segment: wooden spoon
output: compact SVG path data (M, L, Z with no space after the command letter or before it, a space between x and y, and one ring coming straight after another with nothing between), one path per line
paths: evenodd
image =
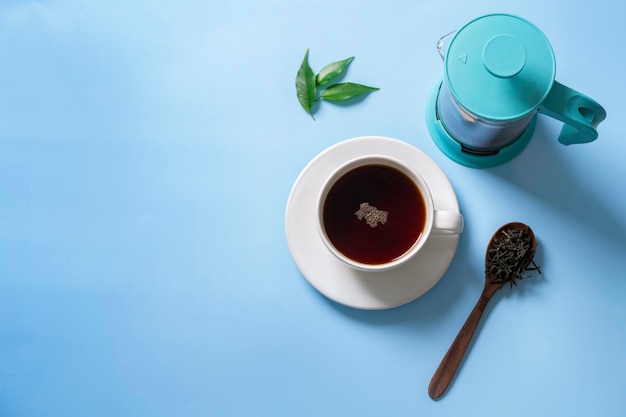
M445 391L452 380L475 331L481 317L491 297L507 282L514 284L516 279L521 278L521 272L527 269L533 259L537 243L532 229L523 223L513 222L504 225L494 233L488 245L485 260L485 271L486 277L483 290L478 301L435 372L428 387L428 394L433 399L439 398ZM520 239L524 241L522 252L516 250L520 247ZM512 238L519 245L513 245L510 240ZM502 268L497 264L505 264L507 268ZM509 243L505 242L509 238Z

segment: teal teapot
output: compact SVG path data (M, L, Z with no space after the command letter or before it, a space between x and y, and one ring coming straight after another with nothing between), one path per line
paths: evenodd
M555 80L556 65L553 50L546 36L533 24L519 17L505 14L491 14L474 19L458 30L439 39L437 47L444 62L444 77L434 90L427 107L427 123L430 135L442 152L458 163L477 168L493 167L508 162L522 152L533 136L537 113L544 114L565 123L558 139L564 145L592 142L598 137L597 126L606 116L605 110L594 100Z

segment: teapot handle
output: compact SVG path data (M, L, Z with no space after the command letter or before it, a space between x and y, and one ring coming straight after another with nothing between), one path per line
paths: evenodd
M602 106L592 99L554 80L554 82L551 89L546 98L542 103L539 112L548 116L556 119L565 123L558 138L559 142L565 145L590 142L595 140L598 136L596 128L606 117L606 112Z

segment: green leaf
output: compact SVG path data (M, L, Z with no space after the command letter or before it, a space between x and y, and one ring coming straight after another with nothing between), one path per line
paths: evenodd
M342 73L349 64L355 57L351 57L341 61L337 61L327 65L317 74L316 79L316 85L321 86L327 84L331 80Z
M314 118L312 112L312 106L315 100L316 89L315 80L315 75L308 62L309 51L307 48L304 58L298 71L295 83L296 87L297 97L302 107Z
M339 101L343 100L347 100L360 95L366 93L373 91L379 90L379 88L358 84L347 82L330 86L323 91L320 97L327 100Z

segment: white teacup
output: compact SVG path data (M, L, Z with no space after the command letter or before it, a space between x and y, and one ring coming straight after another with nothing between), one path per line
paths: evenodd
M463 216L457 212L442 210L435 210L432 196L427 184L417 170L391 157L379 155L369 155L350 160L335 170L323 184L317 200L317 226L321 239L330 252L349 267L364 271L383 271L402 265L418 254L432 235L452 235L461 233L463 226Z

